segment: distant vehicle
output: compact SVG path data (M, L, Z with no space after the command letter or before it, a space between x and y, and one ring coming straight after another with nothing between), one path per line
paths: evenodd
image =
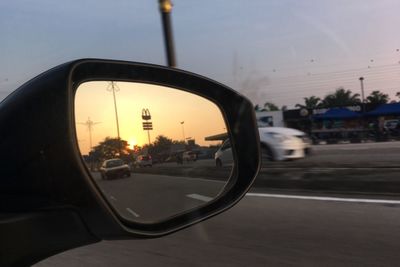
M106 180L114 178L121 178L125 176L130 177L131 175L129 166L126 164L120 159L110 159L104 161L100 168L101 178L104 180Z
M399 137L400 135L400 119L393 119L391 120L386 120L384 123L384 127L385 133L392 137Z
M400 122L400 120L398 119L395 119L391 120L386 120L384 123L384 128L387 130L393 130L399 128Z
M189 162L192 161L196 161L197 159L197 154L195 152L191 151L185 151L184 153L183 151L182 157L183 161Z
M233 164L233 157L232 153L231 146L229 139L226 139L221 146L217 151L215 154L215 162L217 167L220 167L228 165L229 166Z
M295 159L299 159L303 158L311 152L311 139L303 132L295 129L282 127L267 127L263 128L259 128L260 139L261 147L263 154L268 160L275 161L279 161Z
M135 166L138 167L152 167L153 163L152 158L150 155L140 155L136 158L135 162Z

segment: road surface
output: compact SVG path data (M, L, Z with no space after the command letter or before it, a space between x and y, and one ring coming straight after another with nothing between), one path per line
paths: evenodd
M261 186L252 188L251 192L240 203L230 210L205 222L166 237L152 240L106 241L69 251L52 257L36 265L37 267L58 266L93 266L97 267L110 266L208 266L398 266L400 261L399 245L400 235L400 199L396 195L366 196L341 194L332 196L317 191L297 192L279 191L279 194ZM98 181L106 197L126 216L133 220L145 220L166 217L166 212L178 212L196 205L203 205L218 193L224 181L218 180L196 179L199 177L173 177L163 174L134 174L132 178L109 181ZM295 180L301 179L288 171L291 167L306 170L337 168L344 172L337 179L350 178L351 165L364 169L378 179L386 178L382 173L384 169L374 168L385 166L391 168L392 180L397 181L400 171L393 167L400 167L400 142L315 146L315 154L311 157L300 161L290 162L267 163L262 169L271 169L283 170ZM206 161L200 161L191 165L194 169L197 163L206 168ZM150 191L157 191L159 198L150 195ZM185 166L169 165L174 168L188 168ZM134 195L131 190L138 190Z
M90 267L121 266L226 266L398 266L400 259L399 247L400 233L400 213L399 204L343 202L320 200L292 199L256 196L247 196L236 206L227 212L200 224L163 238L151 240L107 241L69 251L50 258L36 265L36 267L59 266L86 266Z

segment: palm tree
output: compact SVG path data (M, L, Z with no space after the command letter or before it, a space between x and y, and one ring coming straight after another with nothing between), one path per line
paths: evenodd
M342 87L337 89L334 93L326 95L322 101L321 105L327 108L349 106L361 104L360 95L358 94L353 94L351 90L346 90Z
M321 103L320 104L321 99L320 98L315 96L310 96L312 97L304 97L304 104L296 104L295 106L299 108L314 109L319 107Z
M264 103L264 109L261 111L279 111L279 107L273 103L269 102L265 102L267 103Z
M390 99L388 94L385 94L377 90L374 90L366 99L368 104L369 103L377 105L380 104L384 104L388 103Z

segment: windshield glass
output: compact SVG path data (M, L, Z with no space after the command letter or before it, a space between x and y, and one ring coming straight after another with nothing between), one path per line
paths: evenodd
M256 118L260 129L260 146L263 164L256 180L249 192L235 208L208 221L162 239L141 241L109 241L67 252L40 263L36 266L130 266L134 263L139 266L380 266L397 266L400 259L398 251L399 230L400 154L400 0L346 0L326 1L306 0L196 1L174 0L172 14L173 34L178 68L197 73L227 85L253 101ZM33 77L54 66L79 58L104 58L166 65L162 26L157 0L89 0L77 1L0 1L0 100ZM193 171L207 161L216 173L232 166L233 158L223 138L200 152L184 154L187 150L180 147L161 156L140 151L143 157L135 156L127 162L132 171L132 178L105 181L112 188L118 183L134 181L142 173L149 173L162 166L166 169L177 168L183 173ZM183 142L189 137L189 122L177 119L175 128ZM78 141L89 148L89 134L82 125L83 137ZM121 160L107 162L107 167L123 165ZM215 135L225 133L227 129L220 127ZM134 149L137 140L128 140ZM103 122L92 117L94 124ZM101 124L93 130L95 135ZM257 155L245 155L253 159Z

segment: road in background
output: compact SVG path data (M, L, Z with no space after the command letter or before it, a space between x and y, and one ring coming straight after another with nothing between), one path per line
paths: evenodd
M265 167L281 167L285 168L292 167L328 167L326 168L341 167L400 167L400 141L393 141L391 142L379 142L348 144L312 145L312 149L313 153L305 158L293 161L273 162L267 161L262 165ZM152 166L156 168L163 167L171 167L175 168L191 166L215 166L215 162L213 159L199 160L195 162L186 162L180 166L174 162L155 164Z

